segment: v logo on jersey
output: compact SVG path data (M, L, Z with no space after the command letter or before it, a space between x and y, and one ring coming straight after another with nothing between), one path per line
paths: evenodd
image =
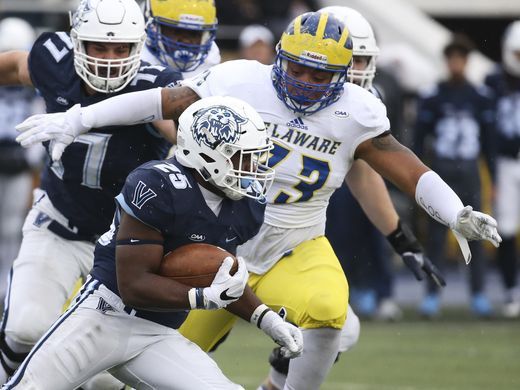
M306 130L308 130L308 127L304 124L303 119L298 117L290 121L286 124L288 127L301 129Z
M147 187L147 185L140 180L135 189L133 198L131 203L139 209L141 209L147 201L157 196L157 195L154 191Z

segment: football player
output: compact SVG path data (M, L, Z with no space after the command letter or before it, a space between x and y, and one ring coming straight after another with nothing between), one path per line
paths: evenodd
M143 60L155 64L162 64L182 73L184 78L190 77L220 62L220 53L215 41L216 32L218 24L214 0L146 0L145 6L146 28L147 38L142 55Z
M238 269L232 277L229 272L234 260L230 257L225 258L209 288L193 288L158 274L164 254L191 242L195 234L198 241L218 246L234 254L236 248L255 235L263 222L266 193L274 177L274 170L263 164L272 145L261 117L246 103L232 97L209 97L192 104L179 119L178 147L173 158L149 162L131 172L116 200L117 208L111 228L98 241L95 252L94 266L87 281L73 304L36 345L19 369L3 389L45 389L66 390L76 388L89 377L107 369L116 377L135 388L164 389L242 389L228 380L210 357L176 330L185 318L189 309L215 310L230 305L230 310L255 324L280 343L295 357L302 349L302 335L298 328L286 322L258 300L247 286L248 272L243 260L238 257Z
M12 375L34 344L58 317L78 277L86 277L92 266L94 241L109 228L115 207L113 199L121 188L128 173L146 161L165 157L170 144L150 125L137 124L122 131L116 127L101 127L75 140L60 159L49 162L42 172L41 188L36 190L34 196L35 202L25 221L21 249L14 263L0 333L0 382ZM65 32L45 33L38 38L30 51L11 51L0 55L0 84L34 86L43 95L48 113L62 112L72 107L75 111L82 105L95 103L112 96L159 86L166 86L182 78L179 73L156 66L141 64L140 56L146 35L143 14L134 0L93 0L81 2L73 16L70 34ZM45 144L49 155L58 151L54 142ZM123 113L128 109L123 106L117 109Z
M492 90L495 107L497 143L496 181L496 192L495 207L504 242L498 251L497 259L505 289L505 299L502 313L506 318L520 318L520 289L518 285L518 258L516 246L516 235L520 227L520 211L519 207L520 191L520 186L517 179L520 174L520 50L520 19L509 25L504 34L502 44L502 65L492 74L486 78L486 85Z
M497 247L501 241L493 218L464 206L458 197L445 182L391 135L384 105L368 91L352 83L345 83L352 58L352 42L348 31L338 19L327 13L311 12L296 17L284 32L278 45L276 63L270 66L253 61L232 61L217 65L176 87L123 95L56 118L47 116L29 119L18 128L25 133L18 137L23 146L51 139L66 145L68 141L65 136L75 137L99 125L132 123L144 119L177 118L187 105L203 97L214 95L234 96L247 101L260 113L275 142L269 164L276 169L275 180L268 194L265 221L256 237L239 248L238 253L245 258L250 272L249 284L258 296L269 306L303 329L305 349L300 357L291 361L285 389L319 389L337 354L341 332L347 314L348 284L337 258L324 235L326 208L330 194L340 186L356 159L363 159L379 173L416 200L432 217L452 228L458 238L466 260L470 258L467 239L487 239ZM227 311L210 312L191 312L185 327L191 339L208 351L231 327L235 320ZM127 114L115 112L114 108L122 104L132 109Z

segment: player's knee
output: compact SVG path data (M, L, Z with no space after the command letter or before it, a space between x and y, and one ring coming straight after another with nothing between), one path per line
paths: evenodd
M359 319L355 313L351 309L347 315L346 321L341 333L339 351L341 352L345 352L352 348L357 342L359 338L360 332L360 323Z
M90 379L82 385L82 389L87 390L97 390L101 389L106 390L118 390L122 389L125 385L120 381L107 372L103 372L96 375Z
M307 313L310 318L309 321L313 323L312 327L324 327L341 328L345 322L346 312L346 303L340 300L339 300L330 293L317 293L309 301L307 307ZM305 323L300 326L305 327Z
M56 319L55 317L50 315L46 311L33 306L31 307L28 306L23 308L14 315L9 317L8 327L6 329L6 335L16 342L21 344L34 345L53 323Z

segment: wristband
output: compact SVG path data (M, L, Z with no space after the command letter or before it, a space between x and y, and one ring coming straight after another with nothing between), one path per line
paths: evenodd
M395 252L401 255L406 252L411 252L416 253L422 251L421 245L413 234L410 229L399 220L397 228L386 237L388 241L393 248Z
M201 288L193 288L188 291L188 297L191 309L204 309L205 307L204 302L203 289Z
M255 325L259 328L261 328L261 323L266 313L272 310L266 305L264 304L260 304L254 311L250 319L250 322Z

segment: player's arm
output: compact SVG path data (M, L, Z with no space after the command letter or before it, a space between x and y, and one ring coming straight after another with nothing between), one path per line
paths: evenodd
M382 177L376 172L363 160L356 160L346 177L347 185L369 219L380 232L385 235L388 241L407 267L413 272L417 280L423 280L423 272L438 285L443 287L446 283L442 275L435 265L426 257L418 240L407 226L401 223Z
M10 51L0 54L0 85L21 85L32 86L32 82L29 73L28 60L29 52L25 51Z
M392 182L404 192L415 198L418 204L426 210L431 217L453 229L467 262L471 257L466 239L472 240L481 239L487 239L497 247L501 241L496 229L496 221L488 215L478 212L472 211L471 205L464 207L461 200L449 186L434 172L421 162L417 156L407 148L401 144L389 132L380 136L366 140L357 147L355 157L365 160L373 168L384 177Z
M159 267L163 257L163 237L161 233L121 210L121 220L116 241L116 265L118 285L123 302L130 306L149 310L182 309L190 309L188 294L190 287L158 274Z

